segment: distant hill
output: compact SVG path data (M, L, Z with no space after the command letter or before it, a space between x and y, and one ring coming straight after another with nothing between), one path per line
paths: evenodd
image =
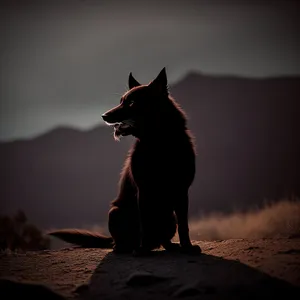
M290 77L258 79L223 76L208 76L191 72L180 81L170 87L171 93L187 112L189 119L189 126L196 138L198 155L196 179L190 191L191 216L199 213L215 211L229 212L236 209L246 209L262 204L264 199L275 200L294 194L300 196L300 133L300 77ZM0 212L13 212L19 208L24 209L29 218L39 226L48 227L82 226L106 221L110 201L116 196L118 179L122 164L133 138L123 138L119 144L112 139L112 128L100 125L89 131L81 131L69 128L58 128L36 138L28 140L0 143L0 174L1 178L0 191Z

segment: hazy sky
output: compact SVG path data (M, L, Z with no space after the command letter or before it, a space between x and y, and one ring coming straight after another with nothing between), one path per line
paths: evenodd
M7 0L0 3L1 60L0 87L0 140L34 136L58 125L70 125L86 128L100 123L102 113L112 105L118 103L120 96L126 89L128 75L131 70L140 82L147 82L157 75L162 68L166 66L170 82L174 82L190 70L195 70L210 74L229 74L258 77L265 76L300 74L300 64L299 59L300 47L297 29L299 25L299 6L296 1L216 1L212 0L200 1L116 1L76 0L45 1Z

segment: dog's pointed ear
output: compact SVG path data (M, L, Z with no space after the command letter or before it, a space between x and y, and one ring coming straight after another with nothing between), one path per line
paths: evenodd
M160 72L158 75L149 85L150 86L154 88L159 91L159 92L164 93L168 95L168 84L167 79L166 68L164 67Z
M133 76L131 72L130 71L128 82L129 89L132 89L133 88L141 85Z

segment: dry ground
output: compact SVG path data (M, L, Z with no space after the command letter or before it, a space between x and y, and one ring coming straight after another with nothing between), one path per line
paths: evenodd
M115 255L109 250L69 248L55 251L49 251L21 253L2 253L0 257L0 287L2 299L11 299L16 296L25 296L36 299L62 299L57 294L61 295L66 298L87 299L186 299L265 299L279 294L287 299L297 299L293 292L299 293L300 285L300 238L274 238L272 239L231 239L227 240L194 242L201 246L203 254L196 256L191 256L180 254L171 254L160 250L147 257L133 257L129 255ZM21 285L20 282L33 283L36 285ZM48 286L51 290L43 288Z

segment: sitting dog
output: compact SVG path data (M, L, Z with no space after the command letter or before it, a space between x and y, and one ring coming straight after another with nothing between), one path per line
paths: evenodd
M147 85L142 85L129 73L129 90L121 98L120 104L103 114L102 118L109 125L114 127L114 137L118 141L121 137L131 135L135 137L135 142L129 152L121 173L118 196L112 203L109 213L108 225L111 237L107 237L99 234L83 230L69 229L64 229L51 232L50 234L68 242L84 247L113 248L117 253L135 252L136 254L145 253L162 246L167 250L189 253L201 253L200 247L191 243L189 235L188 216L189 197L188 192L195 175L195 150L193 138L187 127L187 120L184 112L170 95L168 89L166 70L163 68L157 77ZM180 244L170 242L178 230Z

